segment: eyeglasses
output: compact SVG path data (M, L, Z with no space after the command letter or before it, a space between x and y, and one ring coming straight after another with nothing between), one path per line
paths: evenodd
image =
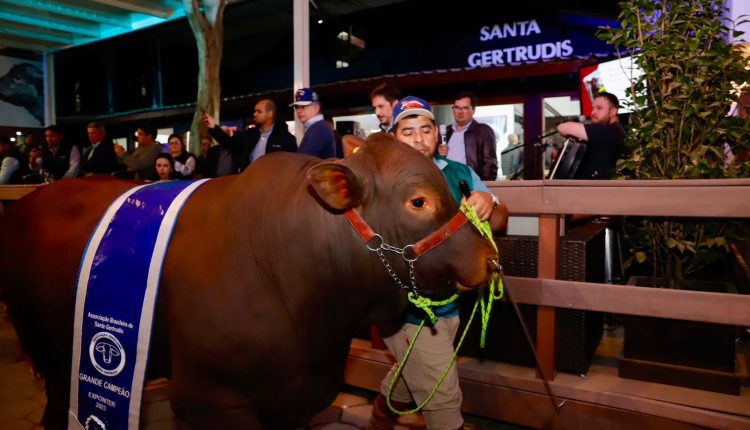
M307 105L297 105L293 106L294 110L296 111L303 110L308 107L313 105L311 104Z
M471 109L471 106L459 106L453 105L452 108L455 111L467 111Z

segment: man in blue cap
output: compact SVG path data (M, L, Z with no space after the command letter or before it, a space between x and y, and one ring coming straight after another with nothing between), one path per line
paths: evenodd
M296 116L303 124L305 131L298 152L325 159L332 158L337 156L335 148L335 138L333 132L324 120L318 95L309 88L301 88L295 92L294 101L289 106L294 108Z
M410 344L414 343L411 354L393 390L391 404L403 411L411 400L419 405L426 399L450 362L454 352L453 343L459 324L459 304L455 302L433 309L439 320L428 330L424 329L416 341L414 337L424 316L422 311L411 305L407 308L405 324L394 333L385 333L384 341L398 362L402 360ZM418 97L408 96L398 101L393 111L393 124L390 130L398 140L430 157L445 175L452 195L459 205L465 201L475 209L480 220L489 222L493 231L503 231L507 224L508 211L481 181L476 173L468 165L450 160L437 154L438 132L431 108L427 102ZM462 397L457 370L455 364L448 372L443 383L423 410L427 430L452 430L462 428L464 422L461 412ZM397 416L388 409L385 398L395 371L393 367L381 383L381 394L375 399L368 429L373 430L393 429ZM462 180L469 186L470 197L464 197L459 185Z

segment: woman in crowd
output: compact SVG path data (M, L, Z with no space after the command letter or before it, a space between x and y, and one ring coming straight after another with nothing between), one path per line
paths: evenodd
M159 179L159 181L171 180L174 179L175 174L175 161L169 153L160 153L157 157L155 161L155 169Z
M174 175L176 179L192 179L194 176L196 168L196 160L195 156L187 151L184 143L180 135L176 134L169 135L168 141L170 154L174 161Z

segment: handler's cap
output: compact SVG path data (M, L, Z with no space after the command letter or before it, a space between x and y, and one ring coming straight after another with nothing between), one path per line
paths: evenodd
M394 119L391 128L402 119L408 116L415 115L424 116L434 121L434 116L428 103L424 100L418 97L412 96L407 96L398 101L393 111Z
M312 89L308 88L299 88L295 93L294 98L294 102L289 105L290 107L297 106L305 106L309 105L313 103L319 103L319 99L317 94Z

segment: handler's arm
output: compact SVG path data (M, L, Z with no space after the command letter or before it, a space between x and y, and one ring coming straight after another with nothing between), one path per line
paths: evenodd
M483 211L488 211L478 216L483 221L489 221L492 232L502 232L507 228L508 214L508 209L501 200L498 207L494 209L494 204L493 195L472 169L470 169L472 180L472 187L474 190L468 200L475 208L478 212Z
M588 141L588 136L584 124L575 122L565 122L558 124L557 129L559 133L565 137L572 137L576 138L580 140Z

